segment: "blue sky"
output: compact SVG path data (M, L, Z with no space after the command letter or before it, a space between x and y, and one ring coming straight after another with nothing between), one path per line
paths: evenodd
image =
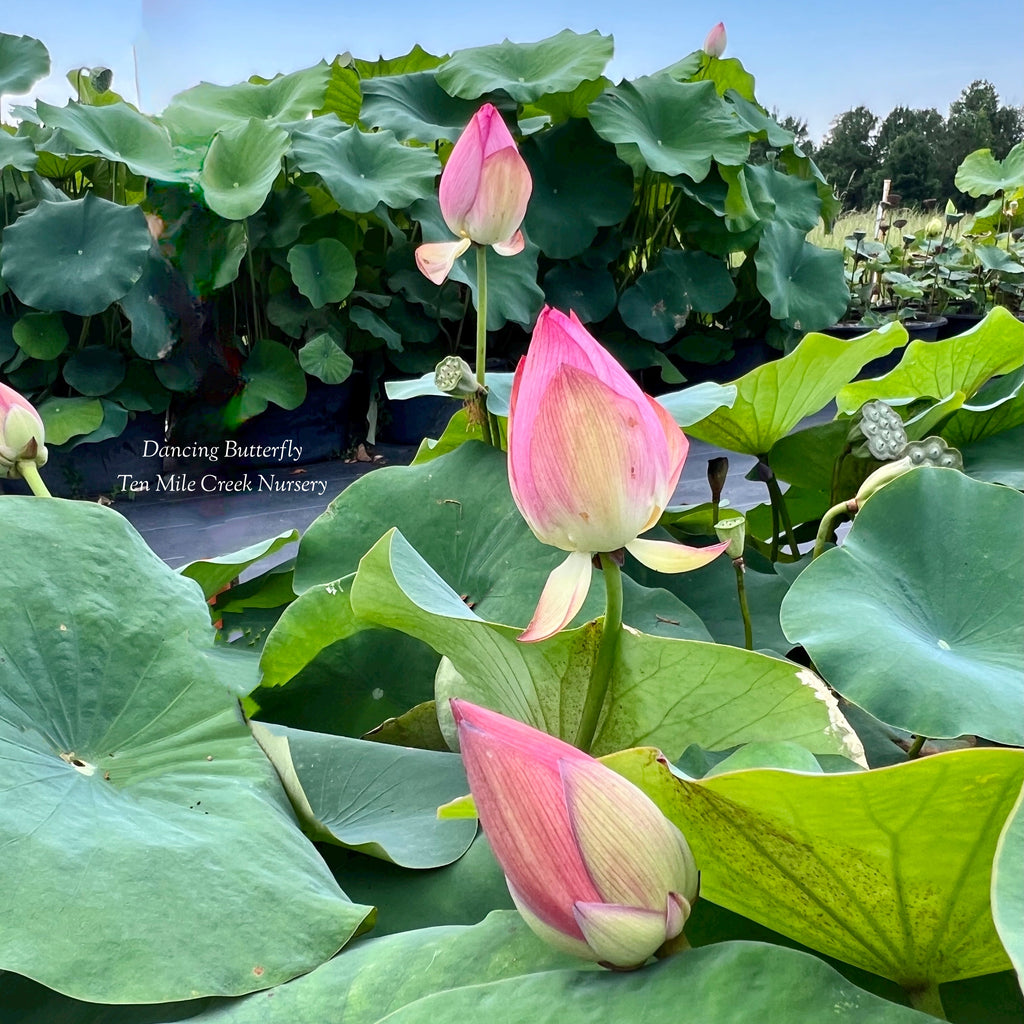
M607 72L615 79L651 73L699 47L709 27L723 19L728 30L728 56L738 57L756 78L760 102L806 119L817 142L834 116L861 103L883 117L894 105L937 107L942 114L970 81L985 77L995 85L1004 103L1024 103L1024 5L1018 0L928 0L836 2L729 0L528 0L494 5L466 0L361 0L304 0L100 0L99 4L51 0L44 3L4 4L0 31L39 37L50 51L55 73L33 95L59 104L70 94L63 75L73 67L104 65L115 70L115 88L133 102L136 98L132 46L137 48L142 109L157 113L174 93L204 80L230 85L256 72L265 76L296 70L347 50L359 57L398 56L417 43L435 53L511 39L527 43L569 27L581 33L595 29L615 37L615 57Z

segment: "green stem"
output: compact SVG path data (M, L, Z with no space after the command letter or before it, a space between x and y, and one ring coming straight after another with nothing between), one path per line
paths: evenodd
M793 555L798 558L800 554L787 504L776 477L765 459L761 458L762 463L765 467L764 477L772 507L777 508L787 540Z
M33 460L25 460L17 463L18 472L26 482L35 496L42 497L51 497L50 493L42 479L39 473L37 463Z
M579 749L589 752L595 736L599 719L605 700L622 628L622 611L623 589L621 568L611 555L602 553L599 557L606 583L606 610L603 622L599 649L593 666L583 709L574 744Z
M848 514L850 510L848 501L844 501L835 505L826 512L822 518L819 525L812 554L812 561L822 554L829 537L833 531L833 523L835 519L844 514Z
M744 626L744 633L745 649L753 651L752 628L745 586L745 566L741 556L733 561L736 577L738 598Z
M485 386L487 343L487 306L488 294L486 246L477 245L477 326L476 349L476 364L475 371L477 381L481 386Z
M912 1007L943 1021L948 1020L942 1002L938 985L934 983L926 987L907 991L909 998Z
M914 737L913 741L908 749L908 760L914 760L919 758L922 749L926 741L925 735L918 735Z

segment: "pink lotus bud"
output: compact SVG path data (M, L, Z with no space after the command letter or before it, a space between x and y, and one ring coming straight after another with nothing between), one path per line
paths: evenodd
M704 42L702 49L709 57L720 58L726 49L727 41L726 29L723 22L719 22L709 32Z
M457 258L473 243L492 246L500 255L516 255L526 245L520 229L532 190L530 172L502 118L494 106L488 103L478 110L454 146L442 173L439 191L440 208L446 224L461 239L455 242L427 243L416 249L416 260L421 272L436 284L443 283Z
M624 547L645 565L662 572L683 572L703 566L727 548L725 543L697 549L665 541L637 539L657 523L675 489L689 447L686 439L666 409L644 393L620 365L591 336L575 316L545 306L538 319L528 353L519 364L513 381L508 432L510 486L515 502L538 540L571 553L550 575L533 618L520 640L539 641L562 629L581 607L589 588L593 554L615 552Z
M641 790L588 755L562 741L512 719L455 698L450 702L458 728L461 751L480 823L504 872L514 902L531 930L561 950L615 968L635 968L682 931L698 893L699 874L684 836Z
M44 442L45 438L43 422L34 407L16 391L0 382L0 477L21 477L18 467L19 462L33 462L38 466L45 465L48 455Z

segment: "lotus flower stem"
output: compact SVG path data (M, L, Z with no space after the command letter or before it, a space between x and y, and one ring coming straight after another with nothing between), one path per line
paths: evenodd
M915 760L919 758L924 745L927 739L924 735L916 735L908 750L908 760Z
M736 576L738 600L744 627L744 645L747 650L753 650L752 627L745 586L745 565L743 557L732 560Z
M18 472L28 485L35 496L44 497L51 497L50 493L42 479L38 469L37 463L33 460L22 460L18 462Z
M842 501L831 507L822 518L819 525L812 554L812 561L824 552L826 544L834 529L833 523L840 515L850 514L857 509L849 507L856 502Z
M577 748L589 752L595 736L600 715L605 700L622 628L622 612L623 590L621 568L613 555L601 553L599 557L606 585L606 609L601 628L601 639L596 659L593 666L583 709L574 744Z
M934 982L924 988L908 990L909 1001L912 1007L942 1021L948 1020L943 1007L938 985Z
M766 459L762 457L759 464L760 474L765 483L769 493L770 502L773 510L773 526L778 537L777 520L774 514L776 509L788 543L794 557L799 558L800 554L796 540L791 519L785 499L774 473Z
M487 338L487 266L486 247L477 245L477 327L476 350L476 380L481 387L485 387Z

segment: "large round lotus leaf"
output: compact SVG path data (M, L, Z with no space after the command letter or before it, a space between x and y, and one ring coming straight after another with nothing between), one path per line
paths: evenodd
M5 230L0 259L3 276L17 297L25 304L43 310L64 310L83 316L97 314L125 295L142 275L152 240L140 207L123 207L89 194L79 201L44 201Z
M360 84L363 100L359 115L361 122L372 128L388 128L401 141L414 140L429 144L437 140L456 141L479 106L475 100L463 100L450 95L442 89L433 70L426 70L397 75L363 80Z
M173 150L167 130L123 101L101 106L83 104L72 101L62 108L38 101L37 110L45 125L60 129L68 140L80 151L100 156L110 161L124 163L134 174L166 182L187 181L182 152Z
M253 740L226 685L205 600L197 586L168 570L118 514L96 505L8 496L0 506L7 570L0 579L0 603L5 615L0 644L0 751L5 767L4 799L0 804L0 910L6 925L0 936L0 968L23 974L76 998L105 1002L157 1002L213 994L239 994L278 984L325 961L351 936L368 911L348 902L300 832L273 769Z
M38 39L25 35L17 36L6 33L0 33L0 95L15 95L29 92L35 83L50 73L50 58L45 46Z
M1024 424L1019 424L1002 433L984 438L965 446L962 451L966 473L974 479L1001 484L1024 491Z
M264 411L271 402L287 410L295 409L305 400L307 389L305 375L293 352L281 343L267 339L260 339L253 348L242 372L246 385L242 395L241 412L243 419L248 419Z
M1004 827L998 843L993 869L992 886L992 912L995 925L1004 946L1015 968L1019 979L1024 989L1024 874L1020 870L1024 857L1024 789L1018 798L1013 812Z
M854 412L865 402L875 399L914 399L924 396L940 399L959 393L964 401L973 397L993 377L1007 374L1024 364L1024 324L1006 309L997 306L972 328L955 337L936 342L911 341L898 366L882 377L850 383L838 392L837 405L840 412ZM961 432L956 440L967 439Z
M599 227L618 223L626 217L633 202L633 173L616 155L614 147L598 137L587 121L576 119L530 138L522 145L522 154L533 177L533 188L525 221L526 232L549 258L568 259L581 253L592 243Z
M592 748L598 753L651 743L676 758L691 741L713 750L755 740L799 742L814 751L862 758L863 752L824 684L811 672L791 663L723 645L625 630L618 644L607 703ZM420 557L396 531L389 532L363 559L352 586L352 608L360 618L404 631L428 643L448 659L438 672L436 693L440 722L450 744L455 740L446 698L457 695L517 718L569 741L573 740L596 657L600 624L592 622L538 644L518 643L519 630L481 619ZM647 618L657 620L656 601L647 602Z
M0 131L0 171L9 166L20 171L35 171L39 159L31 139L24 137L17 137L9 134L5 131Z
M367 133L355 127L343 128L338 124L339 130L333 137L299 129L292 137L292 151L296 164L303 170L320 174L330 192L344 210L365 214L383 203L394 208L401 208L433 192L441 164L432 149L408 147L400 143L390 131Z
M735 381L737 396L731 406L720 408L688 428L687 433L732 451L755 455L765 454L806 417L824 408L844 384L852 380L864 365L906 343L907 330L896 322L847 342L817 333L807 334L790 354L757 367Z
M348 379L353 369L353 360L328 330L316 335L300 348L297 355L300 366L307 373L328 384L338 384Z
M308 245L294 245L289 250L287 258L292 278L297 288L310 302L314 308L319 308L328 303L337 303L349 295L355 283L356 275L356 265L350 250L337 239L324 238Z
M701 869L703 897L821 952L914 989L1007 969L1008 961L993 924L990 906L990 880L1000 827L1010 814L1024 778L1024 750L970 749L940 754L868 772L814 775L768 769L748 769L696 781L674 774L651 749L615 753L604 761L645 791L686 836Z
M613 53L613 38L595 31L581 35L566 29L556 35L535 43L519 44L506 40L499 44L458 51L437 69L437 81L449 95L471 100L501 89L519 103L531 103L550 93L569 92L585 80L600 78Z
M769 302L772 316L799 331L814 331L840 321L849 303L849 291L844 274L842 254L836 250L820 248L805 240L806 231L780 221L767 224L755 255L758 289Z
M820 556L794 583L782 604L781 621L789 640L802 644L827 680L841 694L887 724L927 737L978 735L1007 744L1024 745L1024 718L1019 714L1024 694L1024 621L1020 615L1024 594L1024 494L997 485L980 483L952 470L922 467L892 482L865 502L842 546Z
M591 269L574 264L558 263L544 277L543 286L546 303L566 313L573 311L583 324L600 322L614 310L617 300L614 278L605 268Z
M331 68L322 60L318 65L276 78L265 84L245 82L229 86L220 86L205 82L175 95L159 118L167 126L176 145L192 147L207 146L216 133L230 126L240 127L253 118L269 125L303 119L323 105Z
M179 289L180 277L168 261L151 254L142 275L132 288L120 301L121 308L131 324L131 345L138 355L149 360L163 359L173 348L179 333L177 318L172 311L172 301Z
M992 196L1006 189L1019 186L1024 179L1024 142L1019 142L1010 151L1004 160L994 158L990 149L981 149L971 153L965 158L956 172L955 181L956 187L974 197Z
M658 343L667 342L679 332L687 322L691 312L710 313L721 311L735 296L737 290L724 261L699 251L664 249L658 267L644 274L620 297L619 310L624 322L643 338Z
M69 337L60 314L52 313L28 313L19 318L13 325L12 335L19 348L33 359L50 360L54 359L64 351L69 341Z
M39 405L38 410L44 423L47 443L60 446L72 437L91 434L100 427L104 419L104 410L101 402L94 398L70 397L72 398L50 398Z
M476 834L476 822L466 819L458 821L438 820L437 807L468 792L468 784L460 756L447 752L416 749L253 722L254 735L277 769L306 833L314 839L338 844L409 868L428 869L452 863L465 853Z
M207 205L216 213L228 220L243 220L258 211L266 199L280 170L282 157L287 150L289 142L288 134L284 129L254 119L225 129L216 135L204 159L198 181Z
M717 93L712 82L679 83L667 76L653 76L624 82L596 99L590 106L591 123L600 136L619 145L623 154L633 153L651 170L673 176L683 174L698 182L707 176L712 160L728 165L744 164L749 151L748 131Z
M80 394L95 397L106 395L117 387L124 380L126 366L124 356L118 351L99 345L91 345L75 351L64 365L63 374L66 382Z
M804 180L795 175L783 173L766 164L745 166L743 170L750 196L760 219L773 219L802 230L805 234L816 226L821 214L822 202L813 181Z
M527 239L526 248L520 253L511 257L498 255L491 247L485 247L488 281L487 327L490 332L499 330L510 320L528 327L532 326L544 302L544 295L537 283L537 262L540 248ZM454 237L442 218L436 194L416 202L409 208L409 216L421 222L424 241L453 241ZM457 259L448 280L468 285L472 292L475 306L477 299L477 247L471 247L469 251Z

